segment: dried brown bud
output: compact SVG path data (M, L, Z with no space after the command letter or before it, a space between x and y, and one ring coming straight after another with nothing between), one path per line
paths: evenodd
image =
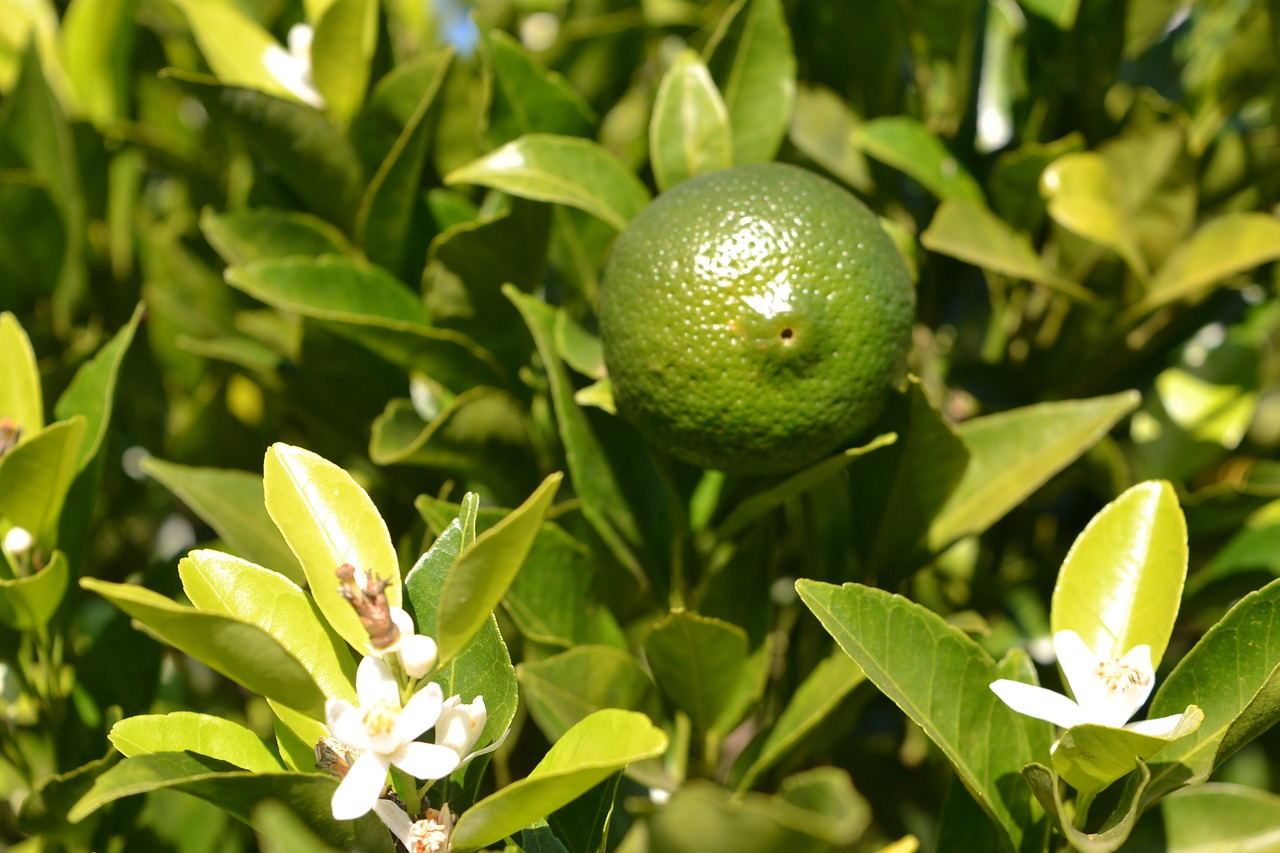
M350 749L342 742L332 737L321 737L315 747L316 769L327 772L340 779L344 778L358 755L356 751Z
M355 567L346 562L335 571L340 583L339 590L343 597L351 603L369 636L373 650L380 652L393 648L400 639L400 631L391 618L390 606L384 592L390 581L386 579L378 579L371 575L367 577L363 589L358 585Z

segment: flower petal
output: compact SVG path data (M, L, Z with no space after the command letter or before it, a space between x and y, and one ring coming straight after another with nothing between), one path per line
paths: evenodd
M329 698L325 703L326 723L331 735L350 747L361 750L369 749L368 735L364 725L362 711L344 700Z
M381 660L372 656L365 656L358 667L356 675L356 687L361 707L370 706L382 700L394 707L400 707L399 685L389 666Z
M459 756L450 748L415 741L404 745L390 756L390 762L400 769L421 780L433 780L445 778L459 767Z
M440 716L443 701L442 690L436 682L430 682L416 692L408 701L397 719L394 732L399 744L412 741L436 724Z
M1123 728L1146 735L1160 737L1168 737L1178 727L1186 713L1130 723Z
M362 754L349 769L332 798L331 805L333 815L336 820L351 820L359 818L371 810L380 796L385 785L389 764L387 757L374 752L369 751Z
M1054 649L1061 670L1075 700L1079 706L1086 708L1092 707L1095 701L1102 697L1098 683L1095 676L1096 671L1101 661L1076 631L1068 630L1055 632L1053 640Z
M1128 697L1128 705L1131 705L1125 718L1126 722L1145 703L1154 686L1155 680L1154 665L1151 656L1151 647L1147 644L1143 644L1134 647L1124 655L1120 662L1124 666L1138 673L1142 680L1142 685L1130 693Z
M509 727L499 738L487 747L474 751L467 755L462 761L460 766L465 765L475 758L492 752L498 749L507 739L512 730Z
M379 799L373 804L373 809L387 827L407 848L411 849L410 834L413 822L402 808L392 801L385 799Z
M1006 679L1002 679L991 683L990 688L1007 706L1019 713L1053 723L1064 728L1069 728L1084 721L1080 707L1066 696L1047 689Z

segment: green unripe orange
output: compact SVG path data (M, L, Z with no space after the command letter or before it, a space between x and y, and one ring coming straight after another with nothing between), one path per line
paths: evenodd
M746 474L782 473L813 463L864 431L880 413L887 395L904 377L914 312L914 295L906 265L873 213L846 191L822 177L793 166L771 163L731 168L689 179L656 198L618 235L603 278L599 319L606 362L619 412L633 421L649 441L680 459L705 467Z

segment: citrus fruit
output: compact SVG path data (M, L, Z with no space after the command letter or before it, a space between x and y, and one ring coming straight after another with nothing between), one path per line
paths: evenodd
M889 391L903 379L914 313L914 295L905 263L870 209L834 183L798 167L769 162L707 173L678 184L646 206L622 232L613 246L602 283L599 319L606 363L618 408L653 444L694 465L745 474L781 473L815 462L864 430L877 417Z

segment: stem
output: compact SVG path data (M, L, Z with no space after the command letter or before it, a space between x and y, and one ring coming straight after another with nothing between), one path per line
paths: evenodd
M1073 821L1074 826L1084 833L1089 810L1097 792L1080 792L1076 799L1076 811Z
M411 818L416 820L421 815L421 794L414 779L403 771L394 766L390 768L393 788L396 794L405 805L407 812Z

